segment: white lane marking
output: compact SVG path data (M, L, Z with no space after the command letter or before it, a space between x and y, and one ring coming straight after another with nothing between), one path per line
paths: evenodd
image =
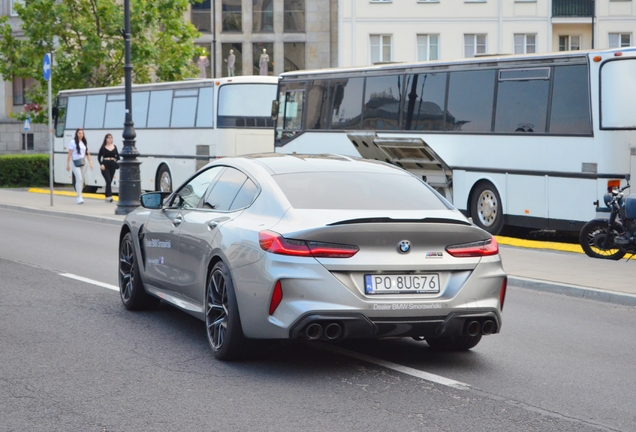
M335 346L327 346L325 348L347 356L371 363L405 374L428 381L457 389L462 390L471 390L471 385L457 381L437 375L387 361L379 359Z
M69 278L88 283L105 288L116 291L119 291L119 287L112 285L107 284L90 279L72 274L68 273L61 273L60 276L68 277Z
M471 390L471 385L457 381L437 375L387 361L379 359L342 348L333 346L326 346L325 348L347 356L374 364L402 373L431 382L461 390ZM64 273L59 275L66 277L116 291L119 291L119 287L107 284L83 277L68 273Z

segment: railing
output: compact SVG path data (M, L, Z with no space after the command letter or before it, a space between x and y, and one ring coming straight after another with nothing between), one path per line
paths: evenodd
M592 17L594 13L594 0L552 0L552 17Z

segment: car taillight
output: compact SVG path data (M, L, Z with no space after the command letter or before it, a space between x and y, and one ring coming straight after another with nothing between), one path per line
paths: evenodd
M259 234L259 243L261 248L266 251L275 254L295 256L303 256L321 258L349 258L356 254L360 249L356 246L330 243L289 239L285 238L279 234L272 231L261 231Z
M493 237L487 240L463 244L449 246L445 249L449 254L455 257L478 257L494 255L498 254L498 245L496 239Z
M501 312L503 309L506 294L507 284L507 277L504 277L499 296L500 310Z
M271 299L270 304L269 311L269 315L272 315L280 304L282 300L283 296L282 290L281 283L280 281L277 281L274 288Z

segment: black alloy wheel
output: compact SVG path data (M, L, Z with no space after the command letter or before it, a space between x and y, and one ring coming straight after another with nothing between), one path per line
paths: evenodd
M122 239L120 244L119 275L119 279L120 297L125 308L129 310L144 310L157 308L161 300L146 293L139 272L139 267L136 258L134 246L131 233L127 233Z
M247 341L243 334L233 283L226 265L222 261L215 264L208 278L208 284L206 292L206 315L205 319L207 336L215 357L221 360L236 360L242 358L247 354L248 346Z

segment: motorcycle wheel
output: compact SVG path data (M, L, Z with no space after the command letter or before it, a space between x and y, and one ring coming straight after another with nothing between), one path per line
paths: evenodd
M619 228L615 225L610 232L609 244L607 248L602 247L608 230L607 221L602 221L594 220L585 224L580 232L579 241L585 253L590 257L602 259L620 260L627 252L614 244L614 238L620 234Z

